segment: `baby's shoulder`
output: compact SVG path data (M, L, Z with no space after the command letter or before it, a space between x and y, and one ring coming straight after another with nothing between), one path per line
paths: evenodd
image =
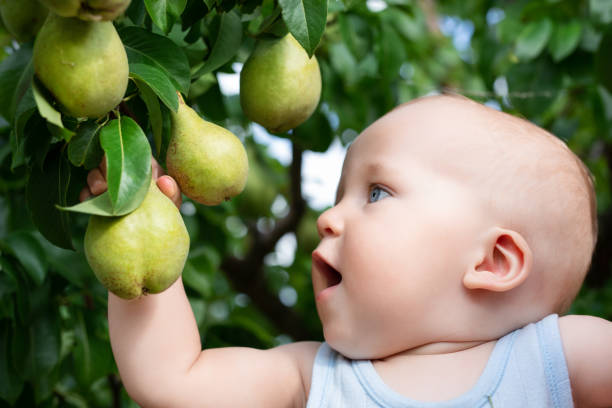
M303 341L301 342L297 342L277 347L276 352L289 355L295 363L301 376L302 384L306 397L309 393L314 362L321 343L312 341Z
M598 317L583 315L568 315L559 318L558 323L564 351L569 367L571 375L572 365L592 358L597 359L597 355L601 352L606 352L610 353L612 341L612 322L606 320Z
M598 317L578 315L570 315L559 318L559 328L571 383L574 397L578 405L591 406L609 406L612 402L612 345L612 322Z
M612 322L599 317L584 315L566 315L558 319L560 332L565 348L580 346L584 345L585 342L590 343L597 343L605 338L612 335ZM574 350L565 350L569 352Z

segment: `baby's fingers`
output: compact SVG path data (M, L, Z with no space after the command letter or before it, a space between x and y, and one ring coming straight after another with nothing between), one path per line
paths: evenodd
M103 193L107 190L107 183L105 178L106 172L106 161L104 157L99 167L92 170L88 173L87 180L87 186L83 188L78 198L83 201L92 196L96 196ZM158 188L167 196L171 199L176 206L180 207L182 200L180 189L175 181L172 177L165 175L163 170L156 160L152 157L152 166L153 176L157 181Z
M163 175L157 179L157 185L161 192L170 198L177 207L180 207L182 200L181 193L179 188L176 182L171 176Z
M107 190L107 183L105 177L100 168L95 168L89 172L87 178L87 182L90 192L94 195L98 195L102 193Z

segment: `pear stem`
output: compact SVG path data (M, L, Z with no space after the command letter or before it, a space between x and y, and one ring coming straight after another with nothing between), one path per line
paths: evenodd
M179 91L177 91L178 99L179 104L181 104L185 105L185 102L182 95Z

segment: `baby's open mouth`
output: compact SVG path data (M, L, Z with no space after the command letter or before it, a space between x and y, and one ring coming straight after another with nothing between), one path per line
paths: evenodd
M324 289L334 286L338 285L342 279L342 275L334 268L330 265L323 259L319 256L314 255L313 258L313 262L315 266L320 272L322 277L323 277Z

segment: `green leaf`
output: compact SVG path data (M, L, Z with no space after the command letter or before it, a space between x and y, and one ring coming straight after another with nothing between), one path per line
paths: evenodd
M62 206L58 206L58 209L65 211L69 211L87 214L103 216L115 216L122 215L121 213L117 213L113 207L108 191L95 197L69 207Z
M11 323L7 322L0 326L0 398L8 402L12 407L22 391L24 384L17 374L15 370L10 363L12 361L11 356L11 352L9 346L9 340L11 336Z
M91 288L96 280L95 276L91 273L91 269L87 263L83 252L69 251L50 245L45 245L46 241L41 242L45 247L48 254L49 263L55 273L62 277L77 288Z
M82 309L74 309L75 319L74 323L76 343L72 353L76 377L79 384L88 387L95 381L102 377L112 373L114 369L112 353L107 341L103 341L96 333L103 333L107 332L106 328L102 328L95 324L99 319L91 319L90 313L84 314Z
M55 205L66 205L66 195L70 179L70 165L62 154L60 149L54 149L47 156L42 167L36 166L32 167L26 187L26 198L28 207L34 223L43 236L55 245L67 249L74 249L71 238L70 229L70 219L68 214L58 210Z
M609 28L603 36L600 42L599 47L595 55L595 70L598 81L609 91L612 92L612 75L610 74L612 71L612 28Z
M50 124L43 118L39 115L35 113L28 121L24 130L24 141L25 145L24 152L26 163L30 166L37 166L42 168L45 158L50 148L53 136L49 128L55 126Z
M75 326L75 331L77 342L74 351L75 366L79 379L85 379L85 383L91 383L91 374L93 370L92 363L92 356L88 333L83 314L81 310L76 310L75 312L77 320Z
M166 1L164 0L146 0L144 1L146 9L154 24L156 25L165 33L169 32L169 27L167 14Z
M23 96L19 100L15 109L13 127L11 137L11 149L13 153L11 168L12 170L25 162L25 149L24 130L29 119L36 110L36 105L31 87L28 87Z
M9 264L9 260L4 257L0 257L0 300L6 295L15 292L17 289L17 283L14 274L13 267ZM0 319L3 317L1 312L0 314ZM1 304L5 301L0 301L0 305Z
M50 372L59 361L60 345L60 325L59 316L53 309L48 309L34 321L31 329L33 340L32 358L35 362L37 369L37 375L43 375ZM52 304L51 299L46 302Z
M183 11L184 11L187 4L187 0L167 0L167 9L170 14L178 18L180 17Z
M170 78L177 90L187 95L190 84L190 70L187 58L181 48L168 38L150 32L144 29L136 27L127 27L119 30L119 34L124 44L130 65L138 63L154 66L161 70Z
M128 214L139 206L147 193L151 180L152 173L151 164L151 151L149 143L144 133L135 121L128 117L121 117L110 122L100 130L100 142L106 154L108 191L94 198L70 207L60 206L61 210L106 216L118 216Z
M114 120L108 123L100 132L100 142L106 154L107 166L107 176L108 190L115 214L125 211L130 212L140 205L148 189L151 179L151 149L145 134L135 121L128 117L123 117L119 120Z
M47 122L47 128L53 137L57 141L62 141L69 142L75 134L75 132L64 127L59 127L51 123Z
M132 63L130 67L131 76L145 83L149 86L168 108L176 112L178 109L178 97L174 86L164 71L154 66L141 63Z
M399 68L407 59L402 40L400 36L391 25L383 24L380 31L381 31L377 46L378 59L381 63L380 71L383 76L383 78L390 82L396 79L399 73Z
M13 320L18 324L25 325L31 318L32 311L31 309L31 305L28 298L30 294L31 289L29 282L19 264L12 264L13 269L10 271L17 284L17 291L14 297L15 301L15 312L16 319Z
M174 18L179 18L187 3L187 0L145 0L145 6L147 11L155 25L157 25L163 32L168 33ZM168 18L170 14L170 18Z
M142 99L147 107L150 122L153 135L153 138L156 149L156 155L159 156L161 150L163 126L163 119L159 101L153 90L144 82L138 79L135 79L135 83L139 90ZM178 97L176 97L177 101Z
M102 126L94 121L89 121L81 123L77 129L76 133L68 145L68 157L71 163L77 167L84 166L86 170L90 170L98 166L103 156L103 151L99 142L99 131Z
M517 39L515 51L517 57L522 60L526 61L537 57L546 45L552 32L552 22L548 19L543 19L538 21L532 22L525 26L519 35Z
M548 59L542 59L529 63L515 64L508 70L506 76L512 105L523 115L530 118L535 118L543 114L551 105L558 95L559 90L562 89L562 79L560 73Z
M548 49L552 56L555 62L559 62L573 52L579 44L582 32L582 24L578 21L572 21L568 23L557 23L548 44Z
M329 147L333 139L334 133L326 116L318 109L313 114L310 118L296 128L294 130L291 139L294 139L302 148L318 152L325 152Z
M278 0L282 10L282 16L290 32L303 47L311 58L316 48L319 43L324 31L327 17L327 0Z
M604 24L612 22L612 2L609 0L589 0L589 9L590 13L595 19Z
M13 123L17 121L17 112L21 104L23 104L23 99L30 99L26 102L32 105L35 110L36 106L31 89L31 85L34 74L33 60L31 58L29 62L25 67L15 89L11 102L10 113L13 119Z
M186 286L198 292L201 296L205 298L209 298L212 294L212 285L208 277L203 274L199 273L192 263L188 260L185 264L185 266L182 274L182 278Z
M343 79L346 83L351 84L355 82L357 77L357 61L344 42L337 42L330 45L329 50L329 58L333 68Z
M4 59L0 64L0 95L3 95L0 99L0 115L4 116L7 120L11 121L11 104L18 84L32 57L32 47L24 44L17 50Z
M60 347L60 325L59 316L55 311L50 308L46 308L24 327L20 328L19 333L13 336L13 350L18 358L15 362L20 364L23 378L31 380L36 377L45 375L49 373L59 361ZM50 298L46 301L51 303Z
M228 62L235 56L242 42L242 25L241 20L237 13L231 11L217 15L213 21L213 28L210 30L215 32L214 38L211 42L213 43L211 51L203 66L193 76L197 78L207 73L214 71Z
M41 116L51 123L61 128L65 127L64 126L61 119L61 115L47 100L38 88L37 84L33 80L32 85L33 96L39 112Z
M25 231L17 231L11 233L6 237L5 242L15 256L20 262L28 274L37 285L41 285L46 276L47 263L45 257L45 253L40 243L32 234Z
M203 0L205 4L209 10L212 10L214 6L218 3L218 0Z

